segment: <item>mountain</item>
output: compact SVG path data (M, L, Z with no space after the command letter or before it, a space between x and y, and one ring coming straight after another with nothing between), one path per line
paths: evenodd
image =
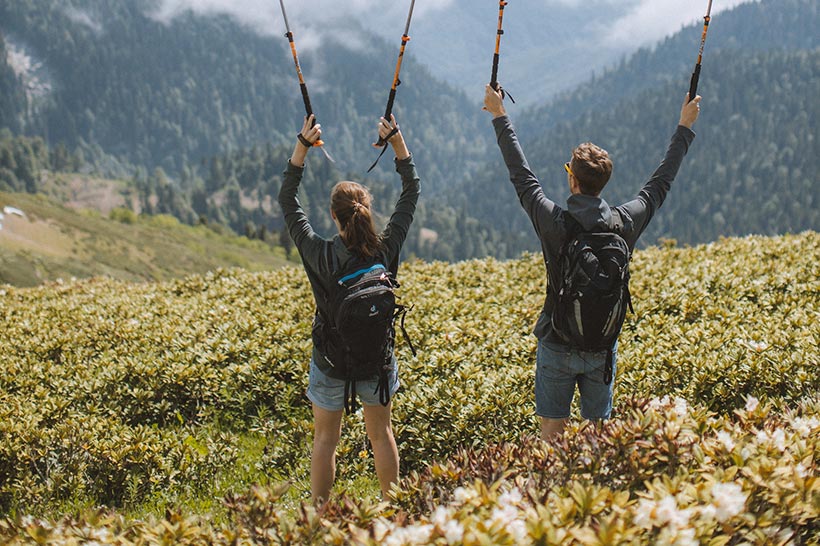
M137 196L135 212L172 214L186 223L224 224L237 233L281 232L283 221L274 200L303 109L285 39L261 35L235 18L184 11L163 22L152 15L159 1L78 0L69 7L40 0L0 0L0 32L8 54L0 69L0 123L16 134L40 135L54 155L86 172L121 173ZM687 244L709 241L726 234L780 233L818 227L813 195L817 192L817 50L817 6L809 0L762 1L741 4L712 18L700 88L705 98L696 141L669 199L642 242L649 245L664 236ZM410 54L405 61L396 111L422 176L422 197L405 256L450 260L484 256L510 257L537 246L527 220L509 189L487 116L463 94L438 80ZM614 203L634 194L662 156L693 66L702 27L697 22L650 48L643 49L550 102L531 107L508 105L530 160L551 196L561 202L566 192L562 165L574 145L593 139L614 154L616 173L605 197ZM326 32L318 47L308 32L301 60L327 146L338 162L333 166L312 152L301 195L312 219L323 233L333 233L325 209L331 184L340 179L363 180L373 190L380 213L388 215L398 188L388 158L370 176L362 173L374 157L372 122L383 110L397 46L360 28L355 34ZM471 21L487 18L477 10L439 39L442 64L456 60ZM0 181L13 172L33 181L23 191L39 191L36 181L17 164L0 171ZM593 67L582 58L573 58L572 78ZM426 25L413 26L410 51L417 46ZM508 15L511 30L523 22L512 13L526 4L514 4ZM531 11L527 21L554 21L538 11ZM787 197L794 187L802 191L799 201Z
M204 219L225 224L238 233L261 230L281 231L283 222L277 205L269 206L304 112L291 56L285 38L260 35L231 18L184 13L164 23L150 16L157 3L146 1L124 3L111 0L85 0L66 7L42 0L0 0L0 35L17 66L0 66L7 82L2 94L26 94L26 109L0 108L0 125L42 138L53 148L61 146L83 159L83 169L130 179L144 205L139 211L170 213L189 224ZM327 177L313 185L309 176L305 187L322 187L304 201L326 203L333 182L343 179L361 180L377 190L397 185L389 155L369 176L363 173L378 153L373 148L375 119L383 113L397 50L364 30L355 41L330 36L319 51L308 48L300 55L314 110L323 126L326 147L337 160L331 167L317 154L309 160L311 172ZM453 211L433 196L469 173L484 160L489 141L479 129L480 111L461 94L439 81L411 57L403 62L402 81L394 110L419 167L424 186L418 226L443 237L456 228L435 220L425 226L424 215L447 220ZM231 164L231 157L265 155L266 168L239 176L220 176L219 164ZM470 257L443 244L434 251L424 251L416 234L407 253L445 259Z
M11 115L1 110L0 126L10 126L21 116L25 132L42 136L50 143L62 142L71 149L81 146L89 157L106 155L126 165L141 166L151 170L158 166L175 175L185 166L217 154L264 144L290 144L301 125L304 111L287 39L262 35L225 16L200 16L188 11L165 23L151 17L157 1L82 0L66 5L44 0L0 0L0 28L6 49L13 48L23 67L37 67L37 74L22 69L26 85L36 78L42 83L42 92L31 97L31 111ZM375 138L375 123L384 110L397 51L375 36L362 31L354 43L342 36L328 38L319 50L307 49L300 56L316 116L324 128L327 145L343 170L363 173L375 154L370 144ZM477 127L478 113L463 95L432 77L425 68L409 57L403 65L402 84L395 110L409 140L424 140L413 149L420 161L428 166L427 178L443 185L454 178L454 172L436 167L445 163L462 167L468 159L480 157L473 147L465 147L464 158L450 153L451 148ZM436 126L458 127L455 135L425 129ZM3 71L3 81L9 78L8 66Z
M815 196L820 190L820 147L817 130L820 59L817 33L803 31L818 26L817 4L806 0L768 1L741 5L712 23L698 92L703 96L701 116L694 128L698 134L667 199L640 242L645 246L667 237L687 245L708 242L727 235L792 233L820 227L820 217ZM698 43L693 26L655 46L634 54L629 61L547 105L518 112L514 106L507 105L532 169L539 176L546 193L561 205L569 194L563 167L575 145L585 141L596 142L611 153L615 166L612 178L602 197L614 205L634 196L662 158L675 125L693 65L684 64L685 52ZM454 190L448 201L455 206L469 206L470 213L503 231L505 237L524 241L527 249L539 248L530 223L519 205L498 152L478 176Z

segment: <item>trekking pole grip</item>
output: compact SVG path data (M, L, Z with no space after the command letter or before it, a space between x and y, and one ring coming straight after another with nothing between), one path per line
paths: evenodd
M692 74L690 82L689 95L689 101L693 101L696 96L700 73L701 69L701 65L697 64Z

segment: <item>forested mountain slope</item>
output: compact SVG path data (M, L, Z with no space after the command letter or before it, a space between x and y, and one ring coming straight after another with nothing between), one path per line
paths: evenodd
M188 223L204 221L226 224L239 233L282 232L282 217L274 198L303 109L284 37L262 37L228 18L183 14L165 25L151 18L151 1L78 0L70 8L41 0L0 0L0 33L7 48L32 56L33 82L10 76L11 67L0 59L0 126L44 137L61 163L83 164L82 169L122 172L140 196L139 212L172 214ZM669 236L683 243L697 243L732 234L793 232L820 226L814 195L818 192L817 100L819 91L817 3L810 0L767 0L743 4L712 19L699 92L704 96L703 113L695 128L698 135L670 196L643 240L644 245ZM494 144L489 116L456 92L432 78L411 56L405 62L396 110L422 177L422 197L406 254L447 261L489 255L506 258L537 246L528 221L520 209ZM508 105L530 161L550 196L562 203L567 193L562 164L576 144L589 139L611 151L617 168L604 197L614 204L635 194L662 157L693 67L701 26L694 24L553 102L531 109ZM331 183L343 179L362 180L372 188L380 213L389 215L399 184L388 156L370 177L363 174L373 157L373 122L383 109L396 48L363 32L357 45L341 36L301 55L327 146L338 161L333 166L313 152L303 187L303 201L320 230L333 231L325 213ZM0 173L0 180L21 169L18 164Z
M697 135L669 196L641 242L649 245L661 237L677 239L679 243L693 244L713 240L721 236L752 233L775 234L819 228L820 216L815 197L820 189L820 142L817 137L820 84L820 52L817 34L806 29L818 25L817 3L802 0L768 1L740 6L712 22L698 93L703 96L701 115L694 128ZM518 111L514 105L507 105L530 164L549 197L563 205L569 192L562 164L569 159L572 148L583 141L593 141L609 151L615 166L612 179L602 195L613 206L634 196L660 162L677 121L693 63L684 64L681 45L694 26L660 44L654 51L641 51L619 68L541 109ZM510 238L525 241L526 248L538 249L536 238L512 188L499 152L485 170L451 194L450 204L465 207ZM782 47L774 47L774 36L783 36ZM686 40L693 49L698 44L696 38Z
M26 131L44 136L49 143L63 142L70 148L81 145L115 156L118 160L152 170L156 165L175 175L185 165L199 162L202 158L262 143L290 143L304 113L293 64L284 36L262 36L227 17L183 14L164 25L150 16L157 4L151 0L124 2L112 0L82 0L69 5L43 0L1 0L0 5L0 34L34 59L42 62L53 92L41 98L33 115L25 116ZM398 48L362 30L356 43L330 37L319 49L305 49L300 55L315 111L325 130L325 140L342 168L363 173L372 159L376 119L383 113ZM425 142L414 149L432 181L444 183L460 170L438 168L446 154L448 167L462 166L476 148L464 146L464 139L475 127L479 115L473 105L466 106L464 96L431 77L410 55L404 63L401 92L395 108L409 139ZM0 109L0 127L11 125L15 119L7 109ZM428 130L444 124L457 130ZM6 81L1 94L14 90Z

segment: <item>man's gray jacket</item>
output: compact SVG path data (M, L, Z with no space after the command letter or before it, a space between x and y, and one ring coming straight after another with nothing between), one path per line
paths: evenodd
M602 198L578 194L571 195L567 200L566 210L546 197L536 176L530 169L508 116L504 115L493 120L499 146L521 204L531 220L540 241L548 275L547 293L544 306L533 332L540 339L546 336L548 341L565 345L553 332L550 319L557 297L556 288L560 283L558 267L550 267L550 263L558 263L558 258L566 237L565 213L570 213L585 230L619 230L631 250L664 200L695 135L691 129L679 125L673 135L664 159L634 199L616 207L610 207Z

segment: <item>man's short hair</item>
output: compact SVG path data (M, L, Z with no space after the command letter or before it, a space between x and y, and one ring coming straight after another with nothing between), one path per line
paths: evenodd
M573 151L570 169L578 182L581 193L593 196L599 195L611 176L613 166L607 151L590 142L579 144Z

